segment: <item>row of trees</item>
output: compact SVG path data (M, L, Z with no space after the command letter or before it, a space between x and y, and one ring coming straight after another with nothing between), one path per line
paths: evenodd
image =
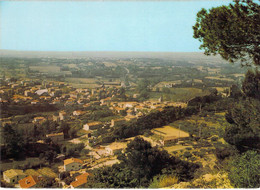
M160 127L172 122L183 118L186 116L188 116L197 112L197 110L193 108L170 107L167 107L162 111L154 111L149 114L144 116L140 118L135 121L129 123L116 126L112 134L114 138L118 138L121 139L131 137L142 134L146 131L148 130L148 131L154 128Z

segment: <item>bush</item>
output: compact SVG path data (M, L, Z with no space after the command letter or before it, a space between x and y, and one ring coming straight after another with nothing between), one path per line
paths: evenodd
M214 142L218 140L218 137L217 136L213 136L211 139L211 141L215 141Z
M67 185L71 185L69 184L74 181L74 178L70 176L69 176L65 178L64 181Z
M178 178L176 176L168 175L170 176L166 175L162 175L160 176L155 176L152 181L150 185L149 184L149 188L162 188L171 186L177 183L178 182Z
M229 157L236 154L236 150L232 149L232 147L225 147L223 148L216 148L215 151L216 157L221 161L228 157Z
M188 158L192 157L192 154L190 152L186 151L187 152L184 152L183 156L184 158Z
M70 177L70 172L68 172L64 171L66 172L61 172L60 175L61 180L62 180L68 177L69 175Z
M14 185L12 184L7 183L1 180L1 186L0 187L1 187L4 188L2 187L7 188L14 188Z
M193 162L194 161L197 159L193 156L188 159L188 160Z
M205 151L202 151L200 150L200 151L194 151L193 154L201 158L204 157L206 153ZM202 149L203 150L203 149Z

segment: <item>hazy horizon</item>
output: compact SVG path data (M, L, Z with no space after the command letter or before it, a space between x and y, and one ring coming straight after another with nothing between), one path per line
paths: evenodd
M114 58L118 59L123 58L123 59L136 58L156 58L174 60L174 59L179 60L187 59L190 60L213 60L227 62L224 60L219 56L207 56L202 52L144 52L138 51L140 52L120 51L28 51L6 50L0 50L0 57L8 57L31 58L43 58L47 57L56 58L68 58L72 59L87 58Z

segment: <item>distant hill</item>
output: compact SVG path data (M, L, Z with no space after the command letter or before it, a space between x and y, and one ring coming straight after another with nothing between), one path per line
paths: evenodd
M54 58L68 58L72 59L83 58L111 58L115 59L126 58L156 58L174 60L183 60L207 62L207 63L212 62L217 62L226 63L225 59L224 61L220 56L207 56L205 55L201 52L108 52L110 51L102 52L88 51L72 52L68 52L40 51L24 51L4 50L0 50L0 57L13 57L36 58L47 58L45 57Z

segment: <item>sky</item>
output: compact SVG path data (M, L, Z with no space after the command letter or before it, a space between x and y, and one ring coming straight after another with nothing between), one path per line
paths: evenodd
M192 27L196 21L196 14L202 8L211 8L232 2L227 0L208 1L200 0L193 1L188 1L100 1L96 2L92 1L10 1L0 1L0 49L30 51L141 51L164 52L195 52L199 51L200 42L193 38L193 32Z

